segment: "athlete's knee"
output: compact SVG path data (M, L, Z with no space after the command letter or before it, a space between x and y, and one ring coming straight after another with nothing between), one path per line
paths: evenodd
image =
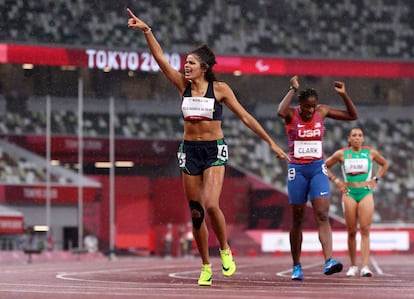
M348 231L348 238L353 239L355 239L357 235L357 229L355 228L349 228Z
M297 229L295 230L302 229L304 221L305 220L301 217L294 217L292 221L291 228L292 229Z
M205 217L205 214L204 209L200 203L196 201L190 199L189 204L191 215L193 226L194 228L198 230L200 229Z
M292 226L294 226L296 228L301 228L303 225L305 217L305 208L301 206L297 205L293 205L292 208L292 219L293 217Z
M361 236L369 236L370 230L370 225L361 225L360 228L360 232Z
M329 213L325 212L317 212L316 215L317 221L320 222L328 222L329 220Z
M329 220L329 204L328 206L322 205L314 205L313 207L314 211L314 215L317 222L320 223L328 222Z

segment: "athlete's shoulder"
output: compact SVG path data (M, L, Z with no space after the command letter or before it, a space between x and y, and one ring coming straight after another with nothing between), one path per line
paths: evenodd
M317 112L323 116L323 117L327 115L326 114L330 111L331 107L329 105L323 104L318 104L316 107L316 112Z
M363 145L362 148L362 149L372 151L373 149L373 148L367 145Z
M212 84L213 84L214 89L219 89L230 88L230 86L224 81L213 81L209 83Z
M213 90L215 98L220 102L225 99L236 99L233 91L229 85L226 82L222 81L214 81L212 82L213 86Z

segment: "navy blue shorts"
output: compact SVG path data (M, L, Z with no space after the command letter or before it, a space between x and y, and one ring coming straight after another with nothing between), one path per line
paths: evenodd
M180 145L177 153L177 157L180 169L185 173L191 175L199 175L203 173L203 171L212 166L218 166L225 165L228 160L228 148L223 138L218 140L208 141L190 141L184 140Z
M308 199L313 200L319 197L330 197L330 185L325 164L323 160L319 160L306 164L288 164L288 177L287 182L289 201L292 204L302 204L306 203Z

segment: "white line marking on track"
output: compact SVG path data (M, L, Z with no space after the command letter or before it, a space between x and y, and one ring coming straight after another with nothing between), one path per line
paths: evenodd
M292 269L288 269L288 270L281 271L276 273L277 276L285 277L286 276L290 276L290 272L291 273L292 273ZM318 262L319 263L315 263L304 266L302 266L302 269L308 269L313 268L317 266L319 266L322 264ZM288 273L289 275L287 275Z
M378 263L375 258L371 257L371 263L373 264L373 268L374 267L376 272L380 275L384 275L384 273Z

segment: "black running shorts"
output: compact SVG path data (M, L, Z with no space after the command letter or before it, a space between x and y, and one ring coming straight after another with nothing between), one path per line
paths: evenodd
M203 173L203 171L212 166L216 166L225 165L228 160L228 148L223 138L218 140L208 141L190 141L184 140L180 145L177 153L177 157L180 169L185 173L191 175L199 175Z

